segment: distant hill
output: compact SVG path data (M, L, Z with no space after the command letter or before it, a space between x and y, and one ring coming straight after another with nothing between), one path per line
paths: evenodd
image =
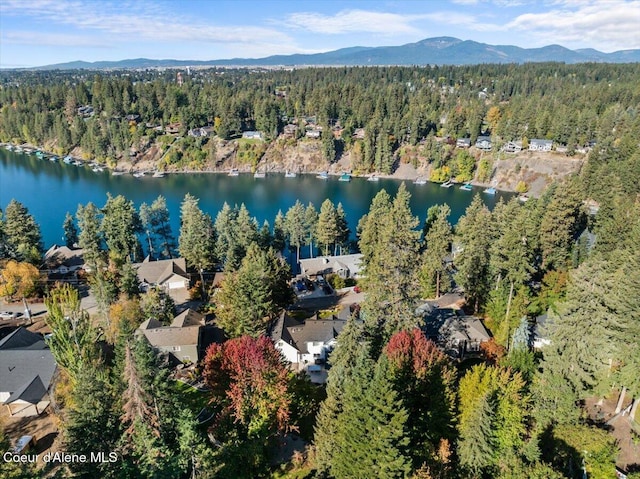
M323 53L311 54L276 55L263 58L237 58L205 61L187 60L157 60L142 58L117 61L101 61L92 63L79 61L36 67L37 70L65 69L120 69L166 67L207 66L280 66L313 65L317 66L360 65L458 65L490 63L562 62L567 63L599 62L620 63L640 62L640 50L625 50L607 53L592 49L571 50L559 45L550 45L539 48L525 48L509 45L491 45L468 40L464 41L453 37L434 37L417 42L398 46L368 47L351 47Z

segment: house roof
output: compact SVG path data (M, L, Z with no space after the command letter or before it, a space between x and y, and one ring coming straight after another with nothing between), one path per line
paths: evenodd
M137 328L141 330L153 329L157 328L162 327L162 325L157 319L153 318L150 318L146 320Z
M314 258L300 260L301 269L304 274L310 275L314 275L332 272L335 272L341 269L348 269L351 275L356 275L360 273L361 268L362 254L355 254L336 256L322 256Z
M192 326L199 326L204 325L205 319L204 315L190 308L188 308L180 314L175 317L171 323L171 327L182 328Z
M489 340L491 337L480 319L473 316L458 316L455 309L434 309L425 319L425 323L424 328L426 336L433 339L438 343L445 346L452 341L462 341L481 342Z
M141 263L137 263L133 265L137 270L139 281L154 285L163 283L173 276L177 275L189 280L189 278L186 272L186 262L184 258L177 258L173 259L153 261L148 261L148 259Z
M19 328L0 342L0 391L12 394L21 391L25 391L35 378L39 377L43 387L47 389L55 372L56 364L53 356L41 336L30 332L23 328Z
M53 245L44 255L44 264L49 268L54 268L63 265L69 267L76 266L80 266L84 264L84 249L71 249L66 246Z
M41 401L43 397L47 394L47 387L46 389L40 377L41 376L34 376L31 380L15 391L11 395L5 402L6 405L14 402L19 401L31 404L36 404Z
M198 343L200 326L178 327L168 326L142 330L142 332L153 347L165 347L178 346L197 345Z
M347 323L347 319L309 319L302 323L289 316L286 312L283 312L274 326L272 330L271 337L274 342L281 340L289 344L302 353L308 353L307 343L317 342L327 343L336 338Z

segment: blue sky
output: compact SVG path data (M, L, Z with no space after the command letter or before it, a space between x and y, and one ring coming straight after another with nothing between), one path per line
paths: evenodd
M607 52L640 47L640 0L544 0L532 2L521 0L380 1L238 0L0 0L0 67L8 68L34 66L78 60L93 61L144 57L158 59L206 60L238 57L255 58L274 54L313 53L351 46L398 45L436 36L450 36L494 44L511 44L523 47L535 47L556 43L571 48L594 48Z

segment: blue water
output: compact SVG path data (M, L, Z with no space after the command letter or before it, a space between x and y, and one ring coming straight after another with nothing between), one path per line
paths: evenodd
M324 199L329 198L336 204L342 201L353 236L360 217L368 211L372 199L383 187L391 195L396 193L401 181L381 178L379 182L369 182L363 178L353 178L351 182L340 182L336 176L324 181L312 175L299 175L295 178L284 178L284 174L272 174L263 179L254 179L252 175L228 176L224 174L175 174L160 178L145 177L137 179L130 175L112 176L110 171L96 173L86 166L78 167L60 162L54 163L21 153L10 152L0 147L0 206L3 210L13 197L24 204L40 225L45 246L62 242L63 234L62 226L66 212L75 213L79 204L93 203L100 207L105 204L108 191L114 196L122 194L138 207L144 202L150 204L159 194L165 197L170 211L172 228L177 238L179 229L179 207L186 193L190 193L200 199L200 208L214 218L224 203L235 204L245 203L251 214L257 218L260 226L266 218L273 226L273 220L279 209L286 212L299 198L305 205L312 201L318 211ZM473 192L461 191L458 186L443 188L436 184L416 185L406 181L407 188L411 194L411 209L423 222L430 205L446 203L451 207L450 221L455 224L480 188L474 188ZM499 192L495 196L481 195L483 201L491 208L502 198L509 199L513 194Z

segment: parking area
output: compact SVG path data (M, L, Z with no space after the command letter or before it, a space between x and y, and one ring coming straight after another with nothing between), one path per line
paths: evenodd
M336 293L321 275L312 280L303 276L299 275L292 282L292 288L298 300L324 298L324 297L333 295Z

